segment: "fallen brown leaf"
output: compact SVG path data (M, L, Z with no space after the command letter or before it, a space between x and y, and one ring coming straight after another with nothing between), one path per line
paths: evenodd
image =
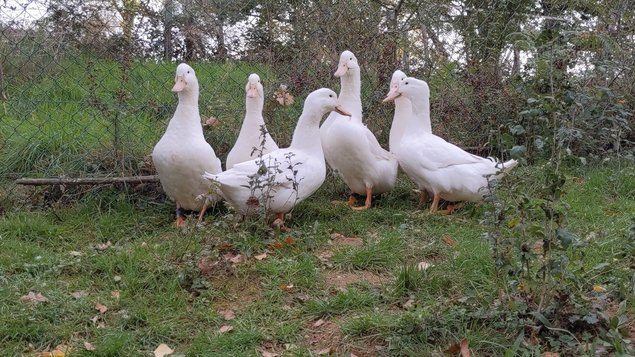
M230 252L225 254L223 256L225 260L235 264L242 262L242 255L238 254L239 255L234 255L234 254Z
M285 239L285 243L288 245L295 245L296 241L295 239L290 236L289 236Z
M204 123L204 126L208 126L217 127L220 123L220 121L215 117L211 116L207 118Z
M112 291L111 294L112 297L117 300L120 298L120 291L118 290L114 290L116 291Z
M261 351L261 353L262 357L276 357L281 356L277 353L276 353L265 351Z
M469 342L467 339L463 339L460 343L460 348L461 356L464 357L471 357L471 353L469 349Z
M607 291L603 286L599 285L593 285L593 291L599 293L603 293Z
M281 85L278 90L274 91L273 97L279 104L285 106L289 106L293 104L294 102L294 96L289 93L286 85Z
M165 344L160 344L154 351L154 357L163 357L167 355L171 354L175 351Z
M293 287L294 289L294 284L289 283L291 284L282 284L278 287L280 287L280 289L287 291L292 289Z
M267 258L267 253L263 253L259 255L255 255L254 258L259 261L263 260Z
M90 342L84 341L84 348L88 351L94 351L95 349L95 348Z
M454 246L457 244L456 240L455 240L448 235L447 234L443 234L445 235L442 235L441 240L445 243L450 246Z
M542 356L543 357L559 357L560 355L559 353L551 352L544 352Z
M532 250L534 254L542 254L544 250L543 245L544 247L544 243L543 240L539 240L535 242L534 243L532 246Z
M218 261L213 261L208 257L203 257L198 261L197 265L202 275L206 276L210 275L214 267L218 265Z
M95 305L95 309L99 311L102 315L103 314L109 309L106 306L100 303L98 303Z
M318 319L320 320L315 321L313 324L314 327L318 327L323 325L326 322L322 319Z
M409 309L413 307L414 305L414 299L410 299L408 300L402 305L404 309Z
M229 332L233 330L233 326L229 325L222 325L219 330L222 334L223 333Z
M233 310L229 309L227 310L220 310L219 313L222 316L224 320L231 320L235 319L235 313Z
M35 293L31 291L30 290L28 294L21 297L19 298L20 302L25 303L42 303L50 301L40 293Z
M275 242L271 244L270 243L269 249L273 250L282 249L284 246L284 244L280 242Z
M77 257L82 255L82 253L78 251L71 251L68 253L72 256Z
M328 348L321 349L318 353L318 355L327 355L332 353L335 352L334 348L330 347L326 347Z

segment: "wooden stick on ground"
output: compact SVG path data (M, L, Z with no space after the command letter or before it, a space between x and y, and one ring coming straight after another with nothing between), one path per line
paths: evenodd
M21 185L96 185L120 183L140 183L159 182L158 175L148 175L146 176L114 177L92 177L70 178L65 177L51 178L20 178L15 180L15 183Z

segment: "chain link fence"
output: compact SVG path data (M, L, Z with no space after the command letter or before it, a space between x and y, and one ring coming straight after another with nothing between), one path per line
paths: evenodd
M454 143L487 154L501 155L515 143L530 146L535 137L509 134L509 127L522 124L526 133L531 130L521 115L544 88L543 57L550 68L568 78L556 78L558 95L579 88L602 92L605 97L588 97L589 107L577 113L590 117L605 116L606 144L620 150L632 146L631 124L633 55L633 10L620 0L585 11L577 1L563 2L512 0L503 2L486 0L442 1L318 1L107 0L5 0L0 9L0 174L2 201L22 199L13 180L23 177L100 177L145 175L155 173L148 155L164 131L178 101L170 91L177 63L188 62L197 72L201 89L199 104L203 122L213 116L215 125L205 126L205 135L223 162L237 137L244 113L244 86L249 73L258 73L262 79L266 97L264 115L270 133L281 146L288 145L305 96L321 86L339 90L339 80L333 77L340 51L348 49L356 53L362 68L362 97L366 124L386 147L392 116L392 105L381 104L393 71L399 69L428 81L432 90L432 119L434 132ZM291 105L279 98L295 98ZM579 87L570 84L574 82L588 85ZM591 132L592 126L580 128Z

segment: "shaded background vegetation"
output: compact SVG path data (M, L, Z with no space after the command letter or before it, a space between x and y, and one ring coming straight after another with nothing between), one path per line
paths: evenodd
M201 114L219 118L220 126L206 129L206 134L222 160L235 141L243 115L245 81L250 72L260 73L266 90L265 116L273 136L282 144L288 144L304 96L318 87L339 88L339 81L332 76L340 52L348 48L358 55L362 68L365 121L382 142L386 144L393 108L380 102L388 89L389 77L396 68L428 81L432 90L432 116L434 132L455 143L479 152L498 156L523 155L531 161L549 157L558 140L581 160L619 156L632 158L634 136L632 128L635 11L626 0L587 1L577 0L510 0L410 1L406 0L344 1L93 0L83 1L11 0L0 11L0 99L2 103L0 135L0 174L3 178L62 175L74 176L153 173L147 156L162 133L177 102L170 90L176 63L186 61L196 69L201 83ZM278 104L270 95L283 83L297 100L289 107Z

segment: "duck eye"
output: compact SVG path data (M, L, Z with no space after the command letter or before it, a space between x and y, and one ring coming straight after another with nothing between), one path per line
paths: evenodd
M331 94L329 94L329 97L332 98L334 96Z
M405 82L405 85L408 85L409 82Z
M188 74L191 72L188 70L187 73Z

